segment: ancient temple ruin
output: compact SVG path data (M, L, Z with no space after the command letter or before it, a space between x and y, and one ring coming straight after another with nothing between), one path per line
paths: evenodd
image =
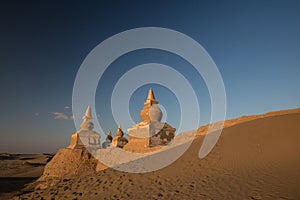
M129 150L137 146L147 148L156 146L161 145L165 145L169 143L174 138L176 129L171 126L165 122L161 122L162 116L162 112L158 105L158 102L155 98L152 88L150 88L147 99L144 103L144 106L140 113L141 122L128 129L129 141L125 148Z
M148 149L152 147L166 145L170 143L174 138L176 129L167 123L161 121L163 114L161 110L158 105L159 103L155 98L152 88L150 88L146 101L144 102L144 106L140 112L140 116L141 122L136 124L132 127L128 129L128 140L124 135L124 133L120 125L115 133L115 137L113 139L111 132L109 131L106 139L101 146L100 136L97 132L93 131L94 125L92 121L91 109L89 105L84 115L82 124L80 126L80 130L75 133L71 136L71 140L70 144L68 148L73 149L82 148L95 149L111 147L116 147L123 148L130 151L143 151L143 149Z

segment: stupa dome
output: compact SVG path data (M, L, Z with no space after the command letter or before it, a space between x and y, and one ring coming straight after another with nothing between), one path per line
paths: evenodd
M161 121L163 115L161 110L157 104L152 105L149 109L149 117L151 121Z
M117 136L115 137L123 137L124 134L120 125L119 126L115 135Z

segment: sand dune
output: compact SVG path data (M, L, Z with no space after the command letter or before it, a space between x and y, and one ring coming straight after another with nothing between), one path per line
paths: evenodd
M158 171L141 174L134 174L108 169L92 174L65 179L61 179L56 185L42 190L38 189L14 198L15 199L109 199L300 199L300 192L299 188L300 182L300 109L288 111L280 111L276 113L255 116L243 117L229 121L214 149L209 155L202 159L197 158L204 136L200 133L186 153L171 165ZM34 183L27 188L34 187ZM197 132L205 130L200 128Z

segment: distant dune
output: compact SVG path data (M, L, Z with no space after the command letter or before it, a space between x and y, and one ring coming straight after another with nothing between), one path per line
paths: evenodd
M207 126L199 128L197 137L187 152L175 162L167 167L157 171L143 174L131 174L110 169L84 176L78 176L66 179L62 179L54 186L42 190L38 189L16 197L14 199L58 199L138 199L251 199L300 199L300 109L273 112L261 115L248 116L226 121L222 134L218 142L210 154L202 159L197 158Z

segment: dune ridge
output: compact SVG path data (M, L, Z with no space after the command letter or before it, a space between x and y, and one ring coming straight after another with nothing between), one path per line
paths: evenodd
M269 117L283 115L289 114L300 113L300 108L297 108L293 109L283 110L273 111L261 114L249 115L242 116L224 121L223 128L225 128L239 124L245 122L257 119ZM209 124L202 126L197 129L197 135L203 135L207 134L208 127L211 125ZM218 123L217 121L216 123Z

